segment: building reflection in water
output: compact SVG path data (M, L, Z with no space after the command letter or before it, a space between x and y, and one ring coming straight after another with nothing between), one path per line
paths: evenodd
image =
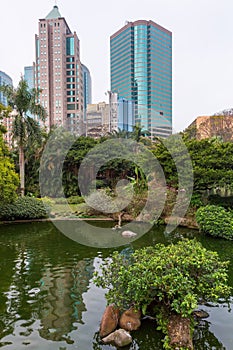
M80 261L75 265L70 267L62 266L47 267L41 280L41 292L43 295L43 305L40 312L41 325L41 329L39 330L40 336L46 339L58 341L64 340L68 343L74 342L67 335L77 327L73 324L82 323L82 313L87 310L83 301L82 294L88 290L89 286L89 282L94 272L93 259L85 259Z

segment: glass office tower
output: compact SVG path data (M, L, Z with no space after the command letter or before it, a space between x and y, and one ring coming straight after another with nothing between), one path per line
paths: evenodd
M11 77L10 77L4 72L0 71L0 86L4 85L8 85L13 86L13 83ZM5 95L1 92L0 93L0 103L4 105L5 106L7 106L7 99Z
M110 39L111 71L111 91L118 93L119 99L124 98L132 101L135 108L134 114L136 123L140 124L143 128L151 133L151 137L156 136L166 137L172 133L172 33L166 29L152 21L140 20L133 22L129 22L122 28L112 35Z

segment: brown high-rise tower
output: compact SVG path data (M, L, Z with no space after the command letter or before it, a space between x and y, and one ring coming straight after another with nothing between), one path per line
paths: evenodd
M45 125L49 128L54 125L67 127L70 131L74 131L78 134L82 134L84 101L83 94L83 77L80 57L79 40L75 32L72 33L64 17L62 17L56 4L45 19L39 19L39 33L36 37L36 50L35 73L35 87L41 89L40 99L40 103L46 108L48 115Z

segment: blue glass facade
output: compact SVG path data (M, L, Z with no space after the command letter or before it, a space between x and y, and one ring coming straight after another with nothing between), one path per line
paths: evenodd
M118 101L118 128L121 130L125 130L131 132L133 131L133 125L135 124L134 117L134 104L133 102L123 98L119 98Z
M83 86L84 104L84 111L86 115L86 113L87 105L92 103L92 81L89 69L83 64L82 65L83 82ZM85 114L84 117L86 116Z
M13 83L11 78L5 73L1 71L0 72L0 86L4 85L8 85L13 86ZM2 92L0 92L0 103L4 105L5 106L7 106L7 98L4 96Z
M149 130L152 136L168 136L172 130L172 33L151 21L142 21L130 22L116 33L111 36L110 43L111 65L111 91L118 93L119 98L123 98L134 101L135 111L135 123L139 123L143 128Z
M35 88L35 78L34 67L32 66L26 66L28 67L24 67L24 80L28 82L27 83L30 90L31 89Z

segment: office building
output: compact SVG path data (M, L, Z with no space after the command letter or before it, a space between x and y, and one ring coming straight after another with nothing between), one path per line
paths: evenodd
M139 20L134 22L127 22L126 25L111 36L110 41L111 71L111 91L117 93L119 99L125 99L132 102L134 106L134 113L135 117L134 122L140 124L143 128L151 133L151 137L158 136L166 137L171 134L172 130L172 33L168 30L164 28L152 21Z
M3 133L3 137L7 144L11 147L12 143L12 128L13 118L11 117L4 117L1 122L5 127L7 131L4 135ZM13 82L11 78L5 73L1 71L0 72L0 86L4 85L8 85L13 86ZM3 94L4 93L0 92L0 103L5 106L8 106L7 99Z
M46 108L48 116L45 124L49 130L52 125L63 126L76 133L81 135L83 126L84 104L83 73L82 66L80 60L80 43L76 32L72 32L64 17L62 17L56 4L50 13L43 19L39 20L38 34L35 39L36 43L35 78L35 87L41 89L40 99L40 103Z
M24 67L24 80L27 82L28 86L29 89L33 89L35 86L35 77L34 66L28 66Z
M1 71L0 72L0 86L4 85L8 85L13 86L13 83L11 78L5 73ZM0 103L5 106L7 106L7 98L2 94L4 93L0 92Z
M89 70L83 63L82 66L83 82L83 86L84 104L84 110L86 111L87 106L88 104L92 104L92 84L91 75Z

